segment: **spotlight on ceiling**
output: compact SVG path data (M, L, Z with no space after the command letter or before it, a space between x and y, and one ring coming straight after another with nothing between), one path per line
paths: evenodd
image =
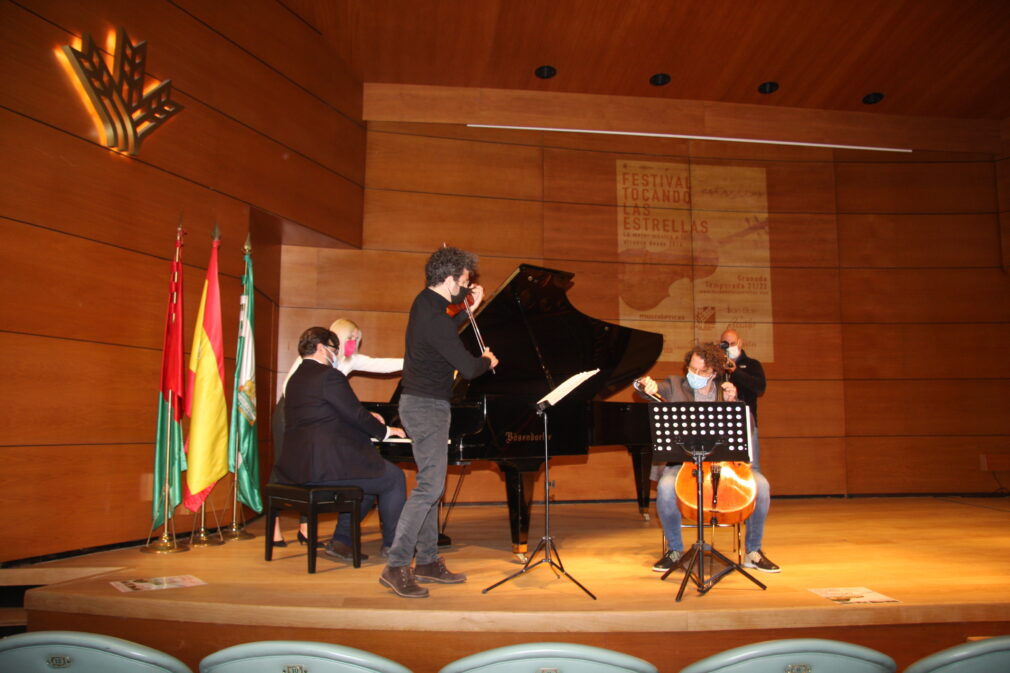
M535 70L535 74L538 78L545 79L549 79L553 77L558 73L555 67L548 65L542 65Z
M761 94L769 94L773 93L779 89L779 83L774 81L767 81L760 84L757 89Z
M870 105L878 103L884 98L884 94L877 92L873 92L864 96L862 100L864 104Z
M656 73L650 77L649 82L651 85L659 87L664 86L670 83L671 79L670 75L666 73Z

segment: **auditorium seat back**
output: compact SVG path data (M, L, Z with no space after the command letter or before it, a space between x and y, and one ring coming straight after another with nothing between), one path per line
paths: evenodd
M257 641L229 647L207 656L199 664L199 673L280 673L284 672L337 673L412 673L409 669L396 662L366 651L334 644L306 641Z
M462 658L443 667L439 673L540 673L545 670L560 673L657 673L657 668L648 662L626 654L607 649L585 645L569 643L544 642L501 647Z
M838 641L822 639L783 639L755 643L727 650L694 663L682 669L680 673L782 673L786 671L797 673L894 673L897 664L891 657L870 648Z
M72 673L192 673L191 669L178 659L158 650L127 640L99 634L71 631L41 631L12 635L0 640L0 671L14 673L52 673L57 670Z
M1010 636L1000 636L962 644L948 648L919 660L905 669L905 673L990 673L1010 671Z

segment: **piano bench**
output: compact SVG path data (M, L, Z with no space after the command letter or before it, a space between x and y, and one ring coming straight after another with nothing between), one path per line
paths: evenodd
M265 561L272 561L273 535L276 519L282 509L291 509L305 515L308 519L307 552L308 573L315 573L318 534L317 519L319 513L348 513L351 518L351 531L353 567L359 568L361 564L360 509L363 493L361 488L354 486L304 486L269 483L263 489L266 506Z

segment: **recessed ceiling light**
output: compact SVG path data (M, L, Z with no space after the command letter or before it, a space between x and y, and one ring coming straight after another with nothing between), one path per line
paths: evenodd
M535 70L535 74L538 78L545 79L549 79L553 77L558 73L555 67L548 65L542 65Z
M884 98L884 94L877 92L873 92L864 96L862 100L864 104L870 105L878 103Z
M757 90L762 94L769 94L773 93L779 89L779 83L774 81L766 81L759 85Z
M649 82L651 85L659 87L660 86L664 86L670 83L671 79L670 75L666 73L657 73L650 77Z

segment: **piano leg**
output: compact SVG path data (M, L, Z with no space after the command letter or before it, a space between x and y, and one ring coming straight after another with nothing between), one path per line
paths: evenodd
M645 521L650 521L650 497L651 489L650 476L652 461L652 454L651 447L645 446L628 446L627 448L632 459L637 497L640 513Z
M522 562L526 563L528 548L528 536L533 488L537 472L521 470L517 466L506 464L499 464L505 476L508 508L513 552Z

